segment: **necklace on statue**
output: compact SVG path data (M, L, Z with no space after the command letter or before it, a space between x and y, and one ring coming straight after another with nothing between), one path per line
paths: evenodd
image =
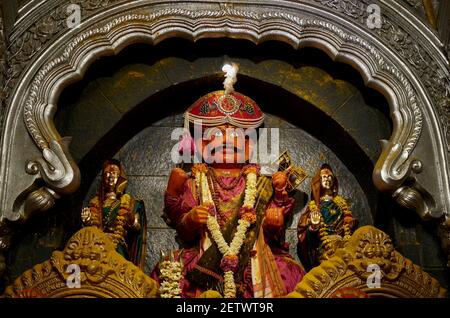
M228 219L227 213L225 213L220 205L219 195L218 193L220 185L217 181L218 180L214 180L212 176L208 173L206 176L213 201L215 206L215 210L217 211L219 218L219 222L220 226L223 226L227 221L227 217ZM237 178L238 180L241 178Z
M235 179L229 184L228 185L224 183L222 179L219 177L214 169L208 169L209 174L212 176L213 180L213 181L218 183L222 189L229 190L233 189L238 183L240 180L242 176L242 171L240 171L239 175L235 177ZM230 174L231 174L231 172L227 172Z
M208 169L205 164L196 164L192 169L195 177L196 187L200 190L201 196L201 204L208 206L211 210L212 214L208 215L207 227L212 239L216 244L222 256L220 268L224 273L224 298L232 298L236 297L236 286L234 276L238 269L239 265L239 253L244 242L247 236L247 231L251 225L255 224L256 220L256 215L255 206L257 191L257 177L258 169L254 166L250 166L245 169L244 173L246 177L246 185L243 205L240 209L240 218L234 235L229 245L225 240L213 210L218 210L214 201L210 186L207 179Z
M114 200L116 199L116 194L114 192L110 192L106 194L107 199Z

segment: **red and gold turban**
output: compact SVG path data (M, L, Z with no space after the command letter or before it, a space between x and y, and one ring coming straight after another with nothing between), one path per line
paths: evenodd
M179 153L187 152L193 154L195 150L195 145L189 131L189 123L210 127L228 124L244 129L251 128L256 128L262 125L264 121L264 115L256 102L244 95L234 91L233 85L236 81L236 77L238 70L238 65L234 63L225 65L222 69L226 74L224 84L225 90L221 90L210 93L200 98L192 105L188 109L185 113L185 119L183 136L179 145Z
M224 90L220 90L208 94L198 99L185 113L186 119L191 123L197 122L201 121L202 125L210 127L226 124L230 124L237 127L245 129L248 128L257 128L264 122L264 114L256 103L250 98L244 95L234 91L226 94Z

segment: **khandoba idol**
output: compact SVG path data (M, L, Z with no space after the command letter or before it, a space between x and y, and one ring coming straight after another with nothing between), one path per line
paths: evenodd
M294 200L287 195L286 187L288 182L286 172L277 172L270 178L260 175L260 165L248 163L256 139L242 137L244 129L255 129L263 124L264 114L253 100L233 90L237 66L233 64L228 71L235 72L225 80L225 90L210 93L196 101L185 113L186 131L196 122L201 121L203 136L191 138L189 133L183 141L183 151L191 151L202 159L201 163L194 164L190 174L179 168L172 169L165 195L165 216L170 225L176 229L179 237L184 241L184 249L173 251L170 258L182 266L177 274L175 268L167 268L168 258L156 267L151 276L161 284L162 297L180 296L185 297L195 297L220 294L225 297L281 297L290 293L305 274L304 269L289 254L284 241L285 223L293 209ZM174 282L178 288L169 288ZM180 280L178 286L176 275Z

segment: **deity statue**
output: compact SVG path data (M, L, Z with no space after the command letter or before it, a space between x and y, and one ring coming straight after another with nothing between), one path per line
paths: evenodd
M282 297L292 291L305 274L303 267L293 259L284 243L285 222L293 211L294 199L287 194L288 171L278 171L270 178L260 174L260 165L248 162L256 140L244 137L244 129L255 129L262 125L264 116L258 105L251 99L233 90L228 77L225 81L225 91L216 91L200 98L185 113L186 127L198 120L202 122L202 137L189 141L182 141L202 159L202 163L195 163L190 174L179 168L175 168L171 173L165 195L165 210L166 218L170 225L175 228L186 248L172 252L172 257L183 265L179 286L181 297L196 297L220 294L225 297ZM157 265L151 276L161 284L161 274ZM174 294L180 293L175 287Z
M327 164L323 164L311 181L311 195L312 199L309 203L305 211L300 217L297 229L298 237L298 251L301 262L308 270L320 264L320 262L330 257L338 247L342 247L343 243L349 239L354 230L357 225L357 221L353 216L347 201L342 197L338 195L338 181L331 167Z
M117 251L125 258L141 268L144 268L146 238L146 220L145 209L143 201L137 200L130 195L125 193L126 186L128 181L123 167L121 163L113 158L103 163L101 183L96 196L89 201L88 207L83 208L81 214L81 219L84 226L94 226L99 228L108 235L116 246Z

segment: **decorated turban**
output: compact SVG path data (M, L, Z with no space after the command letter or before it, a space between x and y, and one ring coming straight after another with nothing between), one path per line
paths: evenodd
M246 96L235 91L228 93L224 90L220 90L208 94L200 98L186 111L185 115L190 123L192 123L201 121L202 125L210 127L219 125L228 124L241 128L257 128L264 122L264 115L257 104L253 100Z
M188 151L192 152L194 148L194 144L189 132L189 123L196 124L201 124L202 126L211 127L228 124L244 129L251 128L256 128L262 125L264 121L264 114L256 103L250 98L242 94L235 91L233 86L236 81L238 66L233 63L224 66L222 70L226 73L225 77L224 86L225 90L214 91L200 98L191 105L184 114L185 118L185 132L179 148L180 152Z

